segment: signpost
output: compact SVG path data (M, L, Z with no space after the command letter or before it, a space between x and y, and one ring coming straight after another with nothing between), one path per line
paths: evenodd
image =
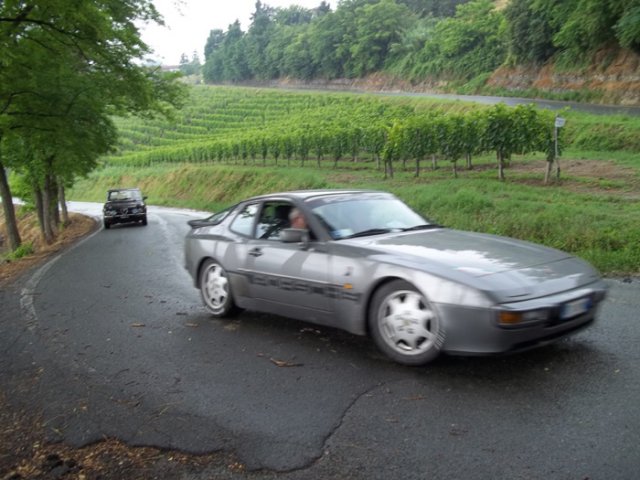
M555 161L556 167L556 179L559 180L560 174L560 167L558 157L559 157L558 140L558 129L564 127L566 122L565 118L556 115L554 125L554 155L551 161L548 161L547 170L545 176L545 184L548 184L553 164Z
M565 118L556 115L555 120L554 138L555 146L555 158L556 162L559 155L558 150L558 129L564 127L564 126L566 122Z

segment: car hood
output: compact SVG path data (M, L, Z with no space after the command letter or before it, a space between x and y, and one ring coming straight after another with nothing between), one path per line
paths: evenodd
M368 238L368 246L393 258L393 262L416 268L487 291L502 300L531 298L578 287L596 281L600 276L589 264L565 252L524 241L492 235L446 229L414 232Z

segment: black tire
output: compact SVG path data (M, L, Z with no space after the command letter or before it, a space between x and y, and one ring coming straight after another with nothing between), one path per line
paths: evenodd
M201 297L205 306L213 316L218 318L235 315L240 310L235 304L227 273L221 265L212 259L207 259L201 267L199 280Z
M104 221L104 228L106 229L110 229L111 225L111 223L105 220Z
M143 226L146 226L147 224L147 216L145 215L142 219L141 223L142 223Z
M436 312L426 298L411 284L402 280L394 280L379 288L374 294L371 304L368 317L370 333L376 345L382 352L395 361L404 365L417 366L426 364L436 358L439 354L444 341L444 331L443 326Z

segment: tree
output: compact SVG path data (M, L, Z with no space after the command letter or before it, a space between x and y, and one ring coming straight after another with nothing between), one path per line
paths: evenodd
M363 76L383 68L391 45L399 41L402 33L411 21L411 13L407 7L396 4L394 0L383 0L378 3L365 5L356 9L355 21L356 25L355 37L349 51L353 59L353 73L357 76Z
M192 54L191 60L186 53L182 54L179 62L180 66L179 69L185 76L196 75L200 72L201 66L198 54L195 50Z
M617 14L617 21L614 26L614 30L621 45L626 48L632 49L640 53L640 0L612 0L611 2L615 13Z
M76 2L72 0L52 0L45 3L35 0L9 0L0 4L0 135L0 192L7 221L15 223L10 187L6 181L6 166L26 176L32 184L36 203L41 203L40 217L45 238L49 241L57 223L57 198L59 187L72 183L75 176L88 173L95 164L97 157L113 146L116 139L110 115L129 113L148 115L154 112L167 114L182 101L183 87L175 82L175 74L166 75L155 69L142 66L134 61L149 52L148 46L142 42L135 22L162 22L159 15L149 0ZM10 240L13 250L20 244L18 237ZM9 232L18 227L8 224Z
M554 31L553 44L562 53L561 59L570 65L588 60L589 54L594 52L600 47L610 45L617 40L620 46L640 50L640 0L567 0L560 2L553 0L537 0L531 5L535 15L548 19L550 24Z
M210 33L204 48L205 62L209 59L209 57L222 47L225 37L225 33L220 29L215 29L210 31Z
M247 53L244 34L241 29L240 23L236 20L233 24L230 25L226 35L220 52L222 56L223 76L223 80L234 82L242 81L250 78L251 73L247 60L246 51Z
M454 16L458 5L468 2L470 0L397 0L397 3L406 5L409 9L422 17L450 17Z
M508 50L509 61L516 64L527 63L545 63L557 50L553 43L553 37L556 32L551 23L549 12L544 10L537 10L530 0L511 0L504 11L507 24Z
M271 7L264 5L258 0L255 4L255 11L251 17L252 21L251 25L244 39L244 43L246 50L246 57L248 66L254 78L264 79L268 78L268 71L265 54L269 44L273 26L273 22L272 18L275 12Z
M460 77L468 79L483 73L491 72L503 63L506 54L505 45L506 26L502 12L496 10L494 2L490 0L474 0L458 7L455 17L442 20L435 26L432 37L427 41L420 53L419 61L421 65L414 70L422 76L434 75L441 76Z

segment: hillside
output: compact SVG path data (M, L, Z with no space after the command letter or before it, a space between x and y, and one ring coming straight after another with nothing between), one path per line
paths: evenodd
M440 1L388 0L345 0L332 9L326 4L316 9L272 8L258 1L249 29L244 32L236 21L227 31L213 30L206 44L202 78L208 84L289 84L343 88L357 87L374 90L431 91L534 97L640 106L640 30L637 26L640 9L637 3L620 0L601 2L590 0L568 0L561 2L549 0L444 0ZM182 66L192 72L194 65Z

